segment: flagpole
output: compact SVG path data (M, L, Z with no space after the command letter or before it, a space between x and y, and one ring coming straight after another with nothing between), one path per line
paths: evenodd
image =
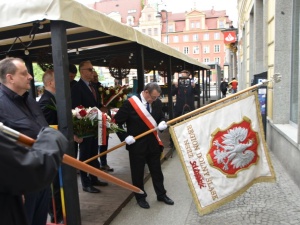
M245 93L256 89L266 84L264 83L260 83L255 85L238 92L234 94L230 95L226 97L213 102L202 107L194 110L183 115L175 118L169 121L167 121L167 124L170 125L179 121L190 117L193 115L206 110L214 106L226 101L230 99L232 99L240 95ZM269 82L268 80L267 82Z
M115 184L119 186L134 192L137 193L141 194L145 193L142 190L135 186L120 179L106 173L91 166L72 157L64 153L62 161L63 163L80 170L84 171L93 175L101 178L107 181ZM32 146L35 142L35 140L27 136L4 125L0 121L0 131L11 139L17 142L19 142L28 146Z
M242 94L247 92L252 91L259 88L259 87L267 85L269 82L273 82L277 83L281 81L281 75L278 73L277 73L273 75L273 77L269 80L264 80L261 82L257 84L245 89L221 99L209 104L197 109L185 114L167 122L168 125L172 124L180 120L182 120L202 111L206 110L211 107L226 101L230 99L234 98Z
M257 84L245 89L238 92L222 99L216 101L200 108L192 111L183 115L173 119L166 122L168 126L169 125L170 125L184 119L189 117L195 114L203 111L206 110L211 107L226 101L233 98L237 97L237 96L242 94L256 89L262 86L266 85L270 82L274 82L277 83L281 81L281 77L280 74L274 74L271 80L264 80L261 82ZM98 158L125 145L127 143L123 141L119 144L95 156L89 159L84 161L84 163L87 163ZM135 141L136 140L157 130L158 128L156 127L141 134L134 137Z

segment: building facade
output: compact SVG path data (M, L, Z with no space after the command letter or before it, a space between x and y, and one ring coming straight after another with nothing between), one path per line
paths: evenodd
M226 58L226 47L223 40L223 35L222 31L227 29L231 26L231 22L225 11L226 10L216 11L214 9L202 11L193 8L191 11L183 13L173 13L165 10L157 11L156 7L150 4L145 6L141 13L139 29L142 32L162 42L187 55L205 64L219 64L222 69L224 64L230 60ZM216 78L213 72L212 80L216 82Z
M210 10L199 10L195 8L183 13L174 13L164 10L160 10L157 3L147 3L151 1L131 0L129 5L127 0L102 0L89 5L96 10L106 14L116 20L129 26L133 27L157 40L158 40L191 57L205 64L218 64L221 68L230 61L229 56L225 53L228 49L224 43L222 31L230 27L231 22L225 10L217 11L213 8ZM153 74L145 75L145 83L149 82L153 80L164 82L157 74L154 79ZM212 81L215 82L217 80L214 69L212 72Z
M300 187L300 154L299 109L299 65L300 51L299 53L300 0L238 0L239 30L239 58L238 62L239 74L239 88L242 89L249 87L255 81L255 77L260 74L267 74L267 79L271 79L273 75L279 73L282 77L281 82L273 84L269 82L267 92L267 108L266 137L269 148L277 157L282 163L299 187Z

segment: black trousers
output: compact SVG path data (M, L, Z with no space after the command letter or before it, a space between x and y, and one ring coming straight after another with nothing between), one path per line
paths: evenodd
M106 142L107 144L105 145L100 145L99 148L99 153L102 153L108 149L108 145L109 136L106 136ZM104 155L100 157L100 162L101 166L103 166L107 165L107 154Z
M29 224L34 225L45 225L47 220L48 208L49 204L50 192L50 187L49 187L40 191L31 193L25 195L25 202L24 207L28 218Z
M79 144L79 159L80 161L84 161L89 159L92 157L97 155L98 153L98 139L94 137L87 137L89 138L84 138L83 142ZM92 186L92 182L93 182L99 179L96 176L92 175L91 175L83 171L80 171L82 186L87 187ZM99 169L99 161L96 159L88 163L90 165L94 167Z
M144 191L144 194L140 194L134 193L137 200L142 198L146 198L147 194L144 189L144 172L145 164L147 164L151 175L154 189L157 196L162 196L166 194L166 190L165 190L163 182L164 182L164 177L161 168L160 158L161 154L161 150L158 148L154 148L150 145L146 146L143 146L143 148L148 148L143 151L139 148L133 149L129 151L130 163L132 180L132 184L137 187Z

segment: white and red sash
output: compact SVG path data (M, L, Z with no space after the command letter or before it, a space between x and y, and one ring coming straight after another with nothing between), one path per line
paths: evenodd
M137 96L133 96L132 97L128 99L131 104L137 113L150 130L155 128L157 127L157 123L156 122L152 116L145 107ZM153 133L155 136L159 144L159 145L163 146L163 144L158 135L158 133L156 129Z
M106 141L107 129L107 123L106 125L107 119L105 113L102 113L98 108L98 145L107 145Z

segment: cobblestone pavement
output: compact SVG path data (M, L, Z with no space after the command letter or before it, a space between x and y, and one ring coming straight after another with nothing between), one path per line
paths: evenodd
M200 216L194 203L183 172L180 164L178 155L175 152L173 157L164 162L162 166L165 177L165 185L169 195L175 202L175 206L169 206L156 201L155 194L153 190L151 179L146 183L145 188L148 194L147 200L152 208L146 210L139 207L134 198L123 208L121 213L113 220L111 224L133 225L136 224L159 225L167 224L178 225L246 225L260 224L263 225L300 224L300 190L285 171L280 163L271 152L270 154L277 179L275 183L259 183L252 186L243 194L233 201L226 204L209 214Z
M291 179L275 156L271 153L271 159L276 175L276 183L259 183L254 185L238 198L231 202L221 207L213 212L202 217L198 215L195 205L192 202L185 224L190 225L202 224L205 225L218 225L222 224L226 225L255 224L267 225L274 224L300 224L300 190L296 184Z

